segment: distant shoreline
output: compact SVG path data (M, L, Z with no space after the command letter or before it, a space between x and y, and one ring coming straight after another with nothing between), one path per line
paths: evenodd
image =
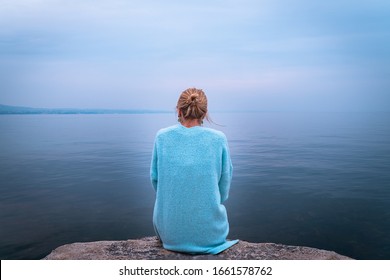
M39 108L23 107L3 105L0 104L0 115L20 115L24 114L28 115L35 114L90 114L153 114L170 113L172 112L161 110L154 110L132 109L85 109L63 108L52 108L54 109L46 108Z

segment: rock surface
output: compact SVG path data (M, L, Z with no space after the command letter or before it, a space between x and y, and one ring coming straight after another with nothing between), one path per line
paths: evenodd
M209 259L214 260L346 260L351 258L338 254L334 252L307 247L296 246L292 246L270 243L250 243L245 241L241 241L237 244L217 255L192 255L169 251L164 249L159 240L155 237L147 237L140 239L121 241L102 241L82 243L74 243L61 246L54 250L47 256L43 259L50 260L178 260L205 260Z

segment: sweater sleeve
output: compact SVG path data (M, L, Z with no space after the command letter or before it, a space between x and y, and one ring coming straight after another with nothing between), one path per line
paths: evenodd
M229 193L232 176L233 168L230 156L230 154L226 138L225 139L222 150L222 165L221 176L218 184L221 197L221 203L227 200Z
M154 146L152 156L150 171L150 177L152 185L155 191L157 191L158 174L157 169L157 163L158 159L157 154L158 156L157 149L157 137L154 144Z

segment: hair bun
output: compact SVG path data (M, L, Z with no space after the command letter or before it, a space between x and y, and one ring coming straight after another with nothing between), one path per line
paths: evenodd
M192 93L189 97L189 102L187 103L193 104L197 103L199 95L198 93Z

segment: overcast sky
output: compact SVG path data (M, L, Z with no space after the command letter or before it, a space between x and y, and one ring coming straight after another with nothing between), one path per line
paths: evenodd
M209 99L210 110L233 110L388 111L390 103L390 0L384 0L317 0L226 0L222 1L202 0L178 1L126 0L0 0L0 104L40 107L105 108L137 108L170 110L175 107L179 94L188 87L199 87L205 91Z

